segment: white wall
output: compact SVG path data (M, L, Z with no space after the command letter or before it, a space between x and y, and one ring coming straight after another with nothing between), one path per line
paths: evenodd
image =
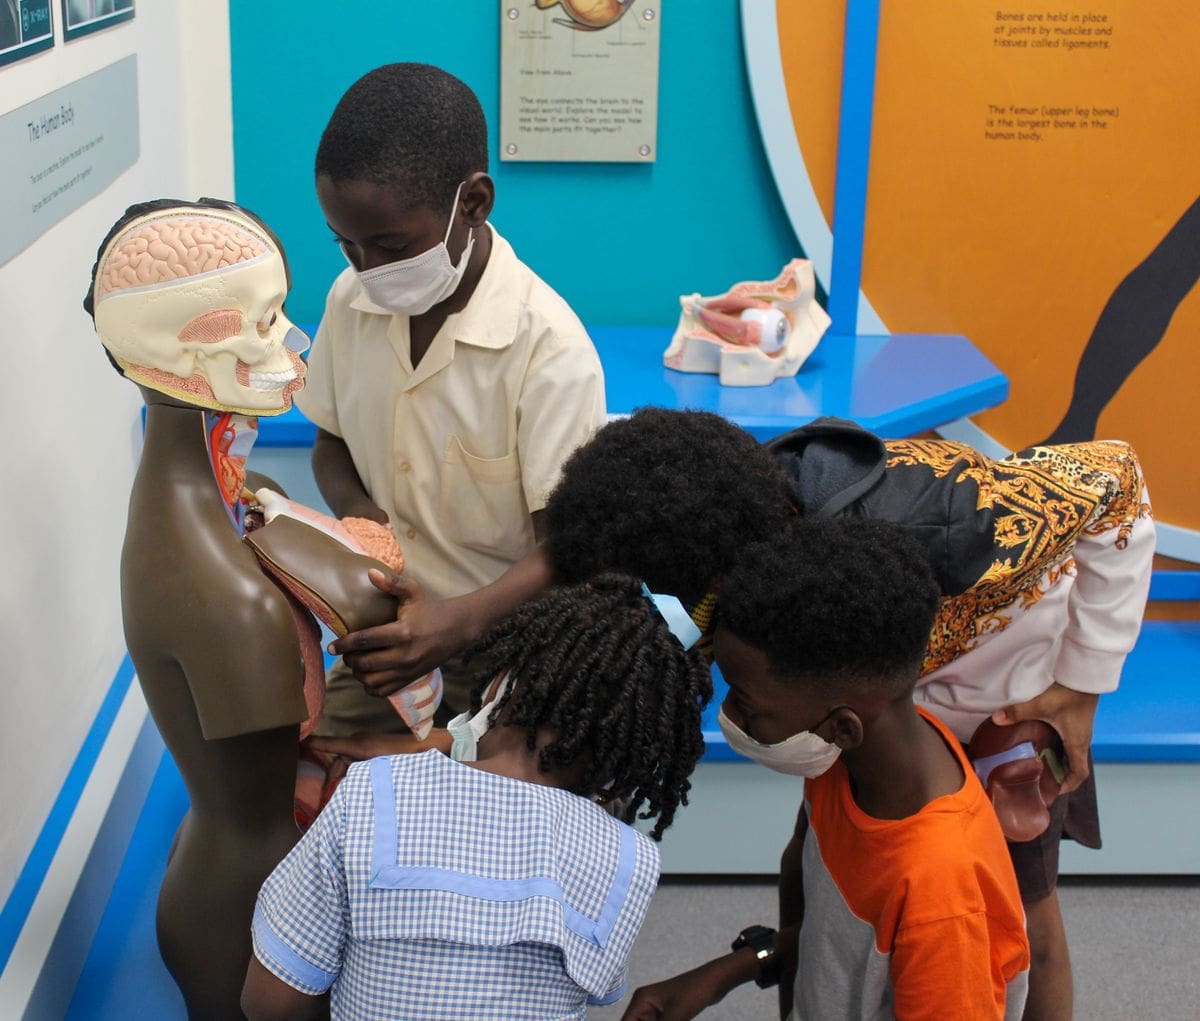
M136 52L138 60L141 158L101 194L65 218L0 269L0 467L4 481L0 509L0 638L3 650L0 671L0 807L0 904L6 899L125 653L120 618L118 568L129 490L140 447L138 392L110 368L81 305L98 243L129 203L160 197L233 196L228 0L145 1L132 21L63 45L60 23L54 49L0 70L0 115Z

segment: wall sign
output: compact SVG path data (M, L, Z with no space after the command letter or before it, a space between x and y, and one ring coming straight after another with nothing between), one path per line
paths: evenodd
M880 5L858 332L948 332L966 334L1010 379L1010 400L973 418L974 428L955 437L1015 450L1035 443L1117 438L1132 442L1142 461L1155 512L1159 552L1200 562L1200 509L1195 482L1200 464L1195 438L1200 393L1200 133L1191 125L1200 100L1200 26L1193 0L1005 0L992 4L910 0ZM743 0L748 67L765 146L797 235L822 276L827 272L847 0Z
M48 229L104 189L139 157L139 128L136 55L132 55L0 117L0 181L0 265L9 260Z
M656 158L659 42L662 0L501 0L501 111L499 140L502 161L653 162Z
M52 47L54 42L51 0L9 0L0 3L0 65L8 64Z

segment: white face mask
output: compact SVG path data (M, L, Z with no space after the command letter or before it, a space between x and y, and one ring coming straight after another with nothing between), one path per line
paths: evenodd
M452 227L462 186L461 182L456 191L445 236L442 242L414 257L395 261L368 271L355 271L368 299L374 304L392 313L413 316L422 314L454 293L462 279L475 243L473 228L457 266L452 263L446 244Z
M794 735L781 742L768 745L755 740L727 717L722 706L718 715L718 724L730 747L736 752L777 772L811 778L819 777L830 768L842 752L840 747L823 739L813 731L823 723L824 719L813 728Z
M466 712L459 714L448 723L447 728L453 739L450 755L451 759L462 762L472 762L477 760L477 741L489 730L488 717L508 688L510 676L506 675L496 688L491 699L473 716Z

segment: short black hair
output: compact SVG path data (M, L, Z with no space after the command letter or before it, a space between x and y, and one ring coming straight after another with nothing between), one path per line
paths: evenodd
M451 206L456 188L471 172L488 170L487 124L480 103L472 90L458 78L434 66L418 63L393 63L376 68L356 81L340 99L321 137L315 160L315 173L336 182L364 181L403 190L412 205L438 209Z
M529 750L534 749L539 728L552 728L558 736L539 751L539 766L545 771L574 766L580 771L575 793L585 796L612 794L622 806L623 819L657 818L651 835L657 840L673 820L678 805L687 803L690 775L704 748L700 715L713 694L709 667L698 651L685 651L634 578L606 573L583 585L553 589L536 601L525 604L466 654L479 686L472 698L472 712L480 711L484 689L505 670L514 679L488 718L493 724L504 711L506 725L525 727Z
M748 433L715 413L646 407L607 425L568 459L546 507L547 548L557 579L576 582L604 570L618 570L643 578L653 591L676 595L689 606L698 603L734 564L745 545L766 539L784 527L791 516L787 479L771 454Z
M868 518L799 518L785 534L749 550L724 581L717 598L717 623L742 641L765 652L773 674L782 681L796 681L830 696L855 691L898 697L912 690L918 677L941 596L924 546L897 524Z

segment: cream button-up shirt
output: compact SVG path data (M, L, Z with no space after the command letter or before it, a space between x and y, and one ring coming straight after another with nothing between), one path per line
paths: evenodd
M582 325L565 301L518 259L510 246L491 226L493 245L486 268L465 310L449 316L415 369L410 358L409 318L382 310L367 299L351 268L334 282L309 358L306 385L295 402L318 427L344 439L367 493L387 514L406 558L405 575L419 581L431 598L446 598L472 591L493 581L535 546L531 513L544 507L565 459L605 421L604 383L599 358Z

